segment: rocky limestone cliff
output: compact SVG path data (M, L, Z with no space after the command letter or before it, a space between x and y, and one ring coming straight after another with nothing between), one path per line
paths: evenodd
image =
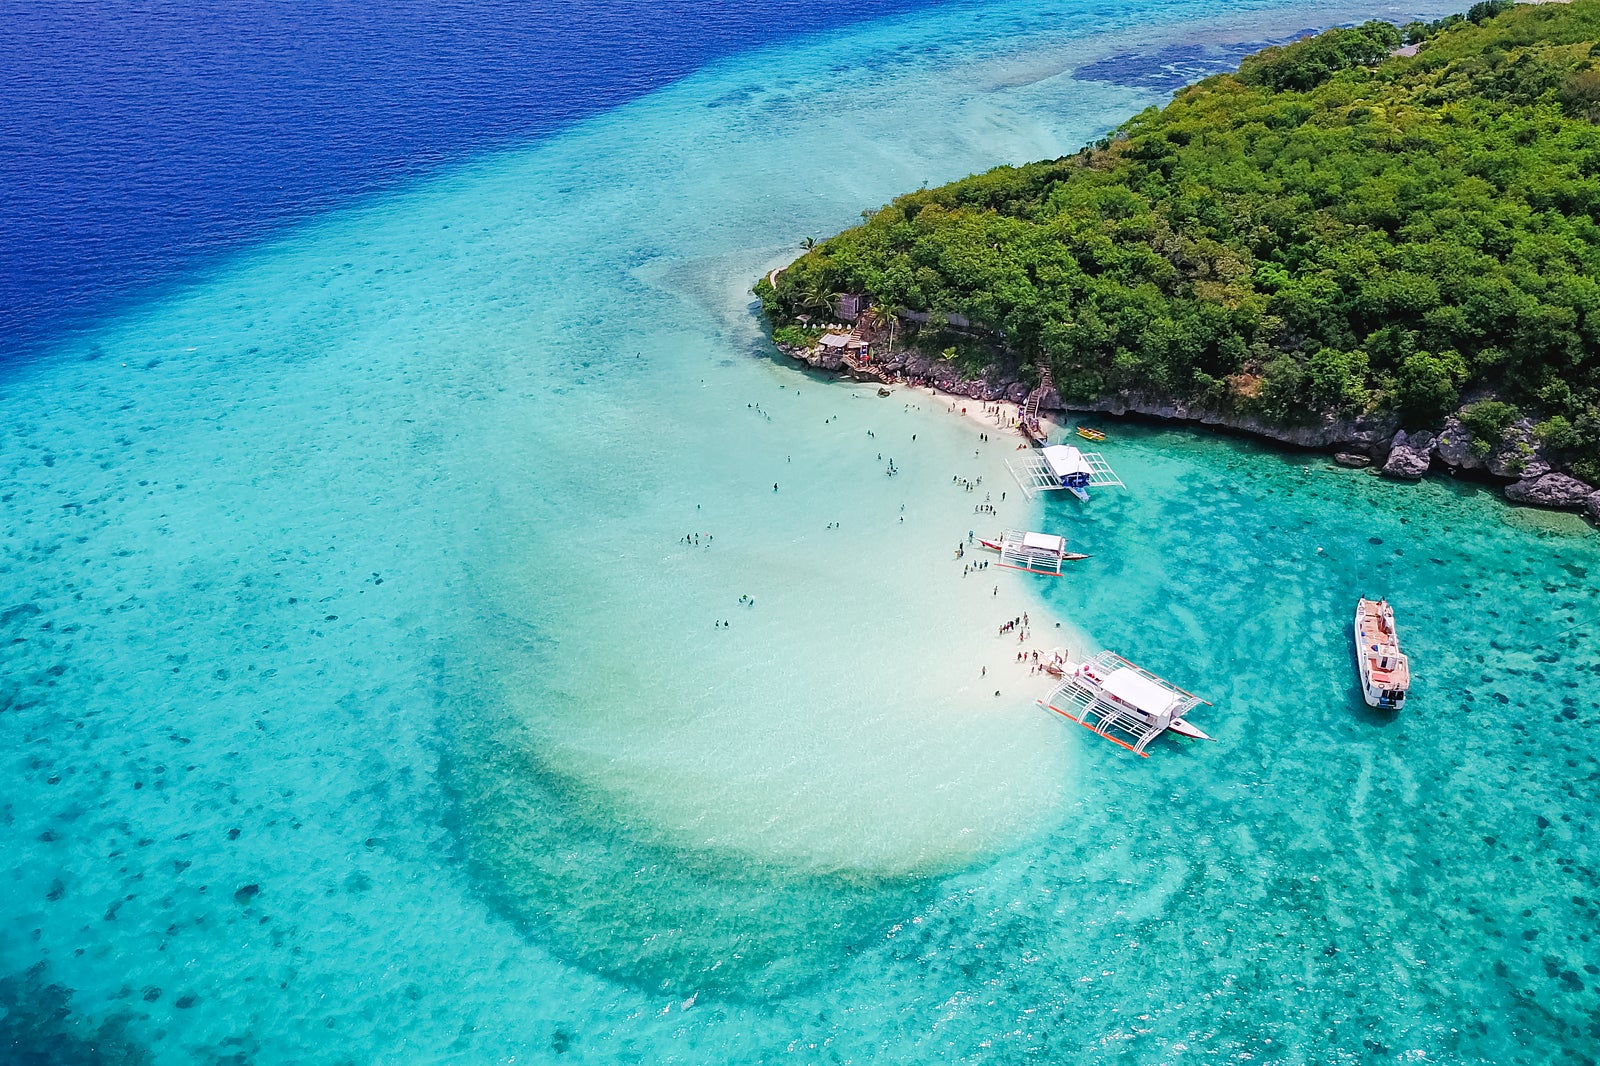
M1397 416L1389 414L1331 417L1303 425L1279 425L1250 414L1225 412L1166 399L1126 395L1108 396L1089 404L1067 403L1051 391L1040 406L1047 411L1093 412L1120 416L1130 414L1215 427L1295 447L1336 452L1344 465L1359 465L1362 458L1370 459L1387 476L1402 480L1419 480L1438 465L1453 474L1473 470L1508 482L1503 491L1512 503L1582 511L1600 524L1600 489L1560 470L1540 451L1531 420L1523 419L1507 430L1504 439L1483 456L1473 446L1473 433L1454 415L1437 430L1404 431ZM835 353L779 346L787 354L816 369L848 372L858 379L936 387L941 391L982 401L1008 400L1021 403L1030 387L1013 376L995 372L992 377L968 377L953 362L912 351L897 352L875 364L852 372Z
M1119 415L1131 413L1160 419L1189 422L1218 427L1298 447L1319 450L1335 448L1347 452L1358 452L1376 457L1387 453L1387 445L1398 427L1398 419L1389 415L1328 418L1306 425L1278 425L1252 415L1219 411L1166 400L1124 396L1107 397L1088 405L1063 403L1057 395L1046 396L1043 406L1046 410L1090 411Z

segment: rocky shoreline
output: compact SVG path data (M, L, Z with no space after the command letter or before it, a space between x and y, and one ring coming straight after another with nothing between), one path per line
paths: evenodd
M1067 404L1053 391L1046 394L1040 409L1055 412L1079 411L1142 417L1209 426L1299 448L1331 452L1341 465L1377 467L1384 476L1403 481L1418 480L1433 471L1472 475L1499 485L1508 503L1580 512L1600 524L1600 488L1573 476L1538 444L1532 420L1522 418L1507 430L1502 441L1483 455L1474 449L1473 433L1454 415L1434 430L1405 430L1397 415L1365 415L1296 426L1277 425L1249 415L1195 407L1162 399L1122 395L1103 398L1091 404ZM851 363L838 351L778 344L780 351L813 369L837 373L859 381L927 387L984 402L1023 402L1031 388L1014 375L998 372L991 377L970 377L949 360L929 357L914 350L898 352L868 364Z

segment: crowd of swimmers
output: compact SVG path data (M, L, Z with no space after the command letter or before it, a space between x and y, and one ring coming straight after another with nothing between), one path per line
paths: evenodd
M1002 625L1000 635L1019 630L1019 643L1028 637L1027 618L1025 614ZM680 543L690 546L709 546L713 539L710 532L686 534ZM966 479L954 474L951 481L967 492L975 492L982 484L983 478ZM989 568L990 559L963 564L963 577ZM992 501L992 494L986 493L985 502L974 507L974 513L991 515L998 513ZM994 417L997 425L1001 424L1002 409L996 404L984 403L982 413ZM957 560L965 558L965 547L974 542L974 531L969 531L966 544L958 542L955 553ZM770 421L772 417L758 402L750 402L746 407ZM885 475L895 477L900 470L891 456L885 464ZM742 606L754 607L754 599L743 594L739 601ZM1032 655L1034 673L1040 671L1039 654L1036 650ZM715 628L731 628L731 622L727 620L715 620ZM989 432L979 432L980 442L987 443L991 440ZM902 406L905 411L921 410L919 405L907 403ZM833 530L841 528L841 522L829 522L824 529ZM1021 662L1028 658L1028 653L1019 651L1017 661ZM825 425L838 420L837 414L824 420ZM866 433L869 439L876 439L875 431L868 429ZM948 408L953 414L957 409L957 403L951 403ZM878 462L885 462L883 452L877 452ZM990 595L998 597L998 586L994 586ZM960 406L960 414L967 415L968 407ZM775 482L772 488L773 493L779 492L779 484ZM1011 418L1010 423L1013 427L1020 424ZM1001 492L1001 501L1005 501L1006 493ZM918 438L913 433L912 442ZM1026 442L1018 447L1028 447ZM899 521L904 522L903 513Z

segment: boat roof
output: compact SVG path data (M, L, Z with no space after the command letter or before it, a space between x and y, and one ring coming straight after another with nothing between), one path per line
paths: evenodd
M1042 449L1042 456L1057 476L1076 473L1092 473L1091 469L1079 449L1068 445L1052 445Z
M1106 693L1151 715L1160 715L1168 711L1180 698L1179 694L1155 680L1130 667L1121 667L1111 672L1100 687Z
M1062 536L1033 532L1026 532L1023 537L1022 541L1025 548L1061 553L1065 551L1065 540Z

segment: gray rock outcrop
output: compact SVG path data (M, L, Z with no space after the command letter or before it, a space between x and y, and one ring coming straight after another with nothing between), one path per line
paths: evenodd
M1575 508L1586 505L1589 498L1596 494L1596 488L1565 473L1545 473L1535 477L1526 478L1506 487L1505 496L1513 502L1551 508Z
M1472 450L1474 438L1472 433L1457 417L1453 416L1446 420L1437 436L1436 449L1439 459L1452 469L1461 470L1482 469L1485 464L1484 459Z
M1504 478L1530 480L1550 471L1549 464L1537 455L1533 421L1529 419L1521 419L1507 429L1503 442L1496 446L1484 464L1491 474Z
M1383 467L1383 473L1391 477L1413 480L1422 478L1431 466L1434 439L1431 433L1424 431L1409 435L1402 429L1391 440L1389 455Z
M1334 461L1341 466L1360 469L1371 466L1372 462L1370 457L1363 454L1345 451L1341 451L1334 454Z
M1597 490L1585 499L1584 504L1585 511L1590 518L1600 524L1600 490Z

